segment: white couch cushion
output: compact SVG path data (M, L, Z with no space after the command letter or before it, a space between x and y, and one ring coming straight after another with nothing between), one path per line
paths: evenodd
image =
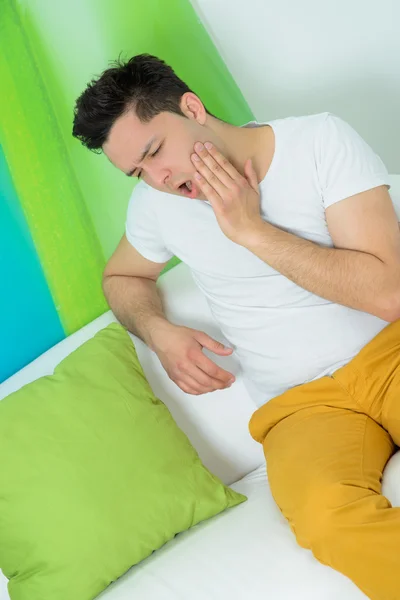
M268 488L265 466L261 467L231 487L249 496L247 502L179 535L171 542L131 570L111 586L100 596L98 600L129 600L136 598L143 600L245 600L252 597L279 600L362 600L366 598L349 579L318 562L309 551L304 550L298 546L288 524L279 511Z

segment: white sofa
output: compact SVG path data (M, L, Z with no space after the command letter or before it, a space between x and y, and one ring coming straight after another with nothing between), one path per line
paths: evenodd
M262 447L251 438L248 429L248 422L256 407L248 395L241 379L240 369L234 355L224 359L207 352L215 361L235 374L237 379L230 389L199 396L186 395L168 378L157 357L141 340L132 335L143 368L155 394L165 402L178 424L187 434L206 466L227 484L248 497L248 501L182 533L124 575L98 597L103 600L244 600L254 597L272 600L359 600L367 598L348 578L317 562L310 552L299 547L287 523L274 502L269 489ZM206 302L194 283L187 265L180 264L160 278L158 283L168 318L173 322L203 330L220 341L225 341L212 317ZM109 311L57 345L12 377L0 385L0 399L40 376L52 373L54 367L69 353L116 318ZM395 506L400 506L400 452L392 457L384 472L383 492ZM0 600L8 600L7 581L0 571Z

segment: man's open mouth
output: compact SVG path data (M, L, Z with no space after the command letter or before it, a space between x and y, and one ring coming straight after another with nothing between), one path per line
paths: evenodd
M181 193L183 195L192 199L196 198L198 195L198 190L191 180L189 180L184 183L180 185L178 189Z

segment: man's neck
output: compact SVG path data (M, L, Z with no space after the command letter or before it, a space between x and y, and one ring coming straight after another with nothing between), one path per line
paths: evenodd
M212 118L209 126L219 139L219 149L241 174L244 175L244 166L247 159L251 158L257 177L259 184L265 177L271 164L275 149L275 145L274 132L270 126L248 127L240 127L225 123Z

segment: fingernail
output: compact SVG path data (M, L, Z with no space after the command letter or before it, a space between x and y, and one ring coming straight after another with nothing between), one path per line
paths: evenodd
M206 142L204 145L207 150L212 149L212 144L210 142Z

